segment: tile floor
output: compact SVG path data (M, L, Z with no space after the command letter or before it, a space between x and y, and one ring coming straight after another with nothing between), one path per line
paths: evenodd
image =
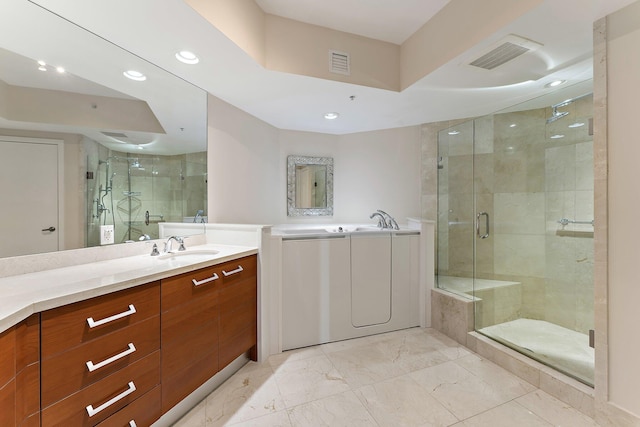
M273 356L263 363L250 362L176 423L175 427L198 427L231 426L240 427L287 426L335 427L344 426L399 426L513 427L546 426L581 427L598 426L592 419L490 362L481 358L435 330L415 328L385 334L305 348Z

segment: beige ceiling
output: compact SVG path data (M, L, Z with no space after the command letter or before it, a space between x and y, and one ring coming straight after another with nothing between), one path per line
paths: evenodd
M97 0L90 2L67 0L33 0L41 5L200 87L239 108L279 128L340 134L403 126L487 114L548 93L543 85L557 78L568 79L568 85L575 85L575 96L587 90L592 74L592 25L595 20L632 2L628 0L461 0L439 1L411 0L337 0L320 2L312 0L190 0L163 0L160 8L155 0ZM384 43L398 50L397 70L400 82L395 90L334 76L324 77L270 66L269 40L255 46L250 43L278 31L268 25L287 21L304 34L305 25L321 27L341 40L358 36L364 44ZM543 47L491 72L473 69L467 63L511 33L539 42ZM196 67L175 62L174 53L182 49L193 50L202 60ZM226 19L215 24L193 8L203 2ZM231 13L240 6L260 11L246 16ZM339 120L327 121L322 116L327 110L340 112Z

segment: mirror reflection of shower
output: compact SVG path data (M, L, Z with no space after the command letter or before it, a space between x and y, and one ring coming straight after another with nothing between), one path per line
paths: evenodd
M115 223L113 204L113 197L106 201L105 198L111 194L113 187L113 179L116 174L114 171L110 176L110 166L109 159L105 160L99 160L98 170L102 164L104 165L105 181L104 188L101 182L97 192L97 196L94 200L95 206L95 212L93 216L94 219L98 219L98 222L105 226L109 213L111 213L113 223ZM110 208L108 208L106 204L110 202Z
M119 152L100 148L87 154L87 195L86 216L87 220L86 239L87 246L96 246L100 244L100 226L113 224L115 243L134 242L141 238L159 239L159 224L166 221L177 222L206 222L207 191L206 172L206 152L175 155L163 155Z

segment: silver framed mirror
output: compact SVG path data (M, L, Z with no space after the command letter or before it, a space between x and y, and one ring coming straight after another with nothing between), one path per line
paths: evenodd
M287 216L333 216L333 157L315 157L291 155L287 157Z

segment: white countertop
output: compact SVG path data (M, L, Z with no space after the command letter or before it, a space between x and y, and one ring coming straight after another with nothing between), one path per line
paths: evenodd
M151 282L157 280L258 253L257 247L206 244L186 248L187 252L219 251L206 259L201 258L197 261L179 257L171 259L163 259L146 254L89 263L0 278L0 333L35 313Z

